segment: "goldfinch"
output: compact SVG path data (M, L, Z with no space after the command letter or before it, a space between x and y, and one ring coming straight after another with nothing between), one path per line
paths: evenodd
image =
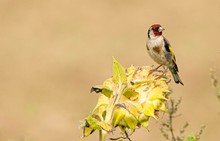
M175 82L178 84L179 83L183 85L183 83L180 78L178 74L178 65L177 67L175 56L170 44L166 38L162 35L162 33L165 29L160 25L159 24L155 24L151 26L148 31L148 39L146 46L148 52L151 58L160 65L159 67L163 65L167 66L172 74L173 77Z

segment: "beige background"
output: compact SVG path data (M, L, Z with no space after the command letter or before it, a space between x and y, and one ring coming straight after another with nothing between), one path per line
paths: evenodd
M207 126L200 141L218 141L220 137L220 103L217 99L211 85L209 75L209 69L214 63L217 67L218 76L220 76L220 48L219 44L220 22L220 0L157 0L89 0L40 0L36 1L26 0L0 0L0 140L9 141L80 141L82 132L79 128L79 121L86 117L95 105L98 95L89 93L91 85L100 84L107 78L111 76L112 60L113 55L124 67L128 67L132 64L139 66L155 64L146 53L145 46L149 26L155 23L159 23L166 29L164 33L171 43L176 54L181 76L185 86L177 85L172 81L171 86L174 92L172 97L177 98L182 97L182 103L179 111L183 115L175 120L175 127L179 128L186 120L191 124L186 133L197 132L203 123ZM164 140L159 130L159 123L152 120L149 128L150 132L144 129L139 129L131 138L136 141L149 140L160 141ZM84 141L98 140L98 135L96 131L92 136L88 137Z

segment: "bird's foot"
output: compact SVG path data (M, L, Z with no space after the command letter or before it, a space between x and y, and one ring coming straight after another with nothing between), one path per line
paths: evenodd
M164 71L160 70L157 70L163 65L159 65L159 66L155 68L150 70L149 73L150 76L153 72L157 72L162 73Z
M160 75L159 75L157 79L163 78L167 78L166 75L165 75L168 69L168 66L164 71L160 70L162 71L160 72L164 72Z

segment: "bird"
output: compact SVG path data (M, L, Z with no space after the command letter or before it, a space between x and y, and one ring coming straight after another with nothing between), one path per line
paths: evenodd
M159 24L153 24L148 30L148 40L146 44L146 47L149 55L155 62L159 64L159 66L155 69L157 69L162 66L166 66L170 71L172 75L175 82L175 83L184 85L178 74L179 70L177 65L175 55L171 46L169 42L162 34L165 29Z

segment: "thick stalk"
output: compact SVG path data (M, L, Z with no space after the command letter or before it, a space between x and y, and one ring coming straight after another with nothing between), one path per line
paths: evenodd
M106 141L107 132L104 130L100 130L99 133L99 141Z
M109 123L112 117L113 111L115 106L119 101L126 86L127 85L119 84L118 83L118 88L116 88L116 91L112 94L111 99L106 112L105 122ZM100 130L99 135L99 141L106 141L107 132L103 130Z

